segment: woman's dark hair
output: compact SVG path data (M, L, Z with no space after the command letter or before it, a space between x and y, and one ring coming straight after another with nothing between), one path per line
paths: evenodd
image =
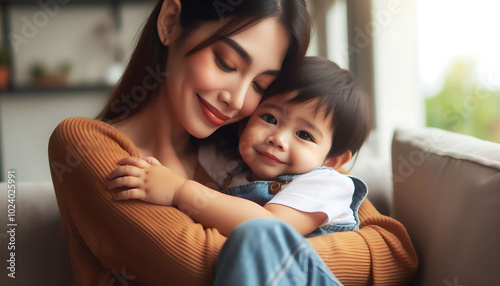
M197 29L206 23L228 19L221 28L191 50L188 54L198 51L219 40L229 37L262 20L271 17L276 17L290 34L290 44L282 65L282 71L292 70L300 64L308 47L311 29L310 18L305 6L305 0L249 0L227 1L187 0L180 0L181 4L180 24L182 29L182 34L175 44L179 45ZM137 113L146 106L152 97L156 95L163 77L169 48L164 46L159 38L157 30L157 20L164 0L159 0L146 23L140 38L123 75L113 92L106 106L98 116L99 120L115 122L120 121ZM151 80L151 75L159 82L152 84L145 79Z
M306 57L302 65L293 73L278 78L268 89L265 95L266 98L288 94L293 91L298 91L297 95L287 101L292 104L305 103L318 99L316 111L323 112L325 117L331 116L331 126L333 130L332 146L327 157L338 156L349 150L355 155L359 150L371 131L371 116L367 96L350 72L341 68L336 64L324 58L316 57Z

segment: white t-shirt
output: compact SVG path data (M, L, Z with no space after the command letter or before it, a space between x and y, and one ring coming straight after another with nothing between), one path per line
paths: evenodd
M281 189L268 203L273 203L283 205L305 212L324 212L329 218L320 226L327 224L355 223L353 212L350 206L353 198L354 186L352 179L330 168L320 168L304 174L296 176L290 183L282 185Z
M299 175L291 182L282 186L282 190L271 199L268 203L274 203L284 205L305 212L324 212L328 217L326 221L321 225L345 223L354 224L355 222L353 213L350 207L353 198L354 186L352 179L329 168L317 169L305 174ZM199 150L199 162L211 177L216 181L219 186L229 186L242 185L248 183L247 177L247 173L241 173L232 177L230 183L226 180L231 172L236 169L241 163L241 159L236 159L228 153L217 150L214 145L202 145ZM208 186L210 187L217 188L217 186Z

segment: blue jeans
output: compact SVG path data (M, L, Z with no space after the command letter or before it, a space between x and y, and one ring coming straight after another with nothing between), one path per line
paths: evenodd
M230 234L219 255L216 268L215 286L230 285L266 286L275 285L342 285L329 269L305 238L287 224L279 220L263 218L248 220L235 228Z

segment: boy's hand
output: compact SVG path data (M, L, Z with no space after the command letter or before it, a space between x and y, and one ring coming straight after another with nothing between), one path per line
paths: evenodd
M113 196L116 200L139 199L150 203L169 206L173 205L174 196L186 180L158 162L155 158L151 157L141 159L133 157L129 157L123 159L118 162L120 166L109 174L107 178L112 181L108 184L108 189L126 188L128 189L118 192Z

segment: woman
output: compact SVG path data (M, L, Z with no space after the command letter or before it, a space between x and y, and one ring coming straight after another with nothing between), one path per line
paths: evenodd
M289 70L299 64L305 53L309 40L309 19L302 0L203 1L165 0L158 2L148 21L125 73L100 117L103 122L81 118L67 119L56 128L49 142L49 160L56 194L75 275L75 285L107 285L120 281L139 285L209 285L213 282L215 264L220 250L226 239L214 229L204 229L175 208L150 205L134 201L126 202L113 201L106 177L122 158L152 156L180 175L203 182L213 181L198 164L198 149L192 138L206 138L221 126L236 122L251 114L261 99L263 90L267 88L281 71ZM332 271L342 282L400 284L411 277L416 267L416 258L413 248L404 228L394 220L380 215L369 202L364 202L360 210L361 230L357 232L328 235L309 240Z

